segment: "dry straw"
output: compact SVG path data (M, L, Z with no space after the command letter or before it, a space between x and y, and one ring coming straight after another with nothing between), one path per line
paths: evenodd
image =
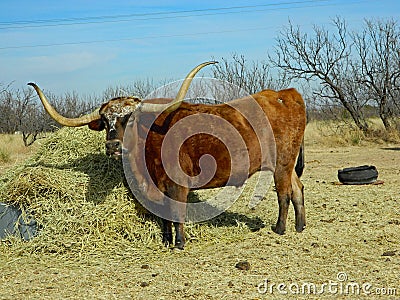
M31 211L40 227L40 235L26 243L12 237L7 241L17 250L33 253L47 253L88 255L96 252L113 251L117 249L155 248L159 250L162 246L158 219L149 214L137 203L123 183L124 174L121 162L110 159L104 154L104 133L95 132L85 128L63 128L50 136L33 157L10 170L0 178L0 199L4 202L17 204L26 212ZM240 238L243 227L240 220L241 215L232 213L222 215L205 224L186 224L186 231L189 242L198 240L205 241L219 240L223 236L233 239ZM252 224L257 227L263 224Z
M85 252L100 251L119 243L133 247L138 244L142 245L158 242L159 228L154 218L145 215L144 211L133 198L123 184L123 173L121 163L110 159L104 154L104 134L91 131L84 128L63 128L49 137L36 154L24 163L8 171L0 180L0 196L3 202L18 204L24 212L31 211L40 227L40 235L27 243L23 243L24 251L61 253L68 252ZM10 237L9 242L21 243L15 239Z

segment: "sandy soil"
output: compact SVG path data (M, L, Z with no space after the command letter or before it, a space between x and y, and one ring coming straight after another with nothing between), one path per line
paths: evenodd
M112 251L77 255L42 253L29 254L3 243L0 248L0 299L7 299L286 299L304 298L327 299L396 299L400 299L400 145L329 148L314 145L307 148L306 157L307 164L302 180L305 186L307 229L302 233L295 233L293 211L290 211L287 233L282 236L275 235L271 229L277 218L277 201L273 192L254 210L250 210L244 200L236 202L225 217L234 219L230 225L219 226L215 225L213 238L207 237L207 232L190 241L184 251L172 251L163 247L147 246L121 249L117 244ZM379 171L379 179L385 182L380 185L346 186L337 184L337 170L341 168L373 163ZM238 269L237 264L244 261L244 270Z

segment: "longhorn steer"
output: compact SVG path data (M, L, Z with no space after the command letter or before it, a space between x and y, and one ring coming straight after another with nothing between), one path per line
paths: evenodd
M142 122L136 125L137 134L136 140L143 144L144 161L134 153L129 153L133 169L137 171L135 164L145 166L157 189L163 194L185 205L190 190L225 186L234 168L231 164L230 153L224 144L215 137L202 133L189 137L178 150L178 159L181 170L189 177L195 177L201 172L199 160L206 154L211 155L215 160L216 168L211 180L200 186L194 187L177 183L169 177L163 165L161 149L164 138L174 125L188 116L203 114L214 116L227 121L240 133L247 149L248 163L247 177L262 169L261 149L268 140L258 140L256 131L236 108L248 105L249 97L237 99L224 104L212 105L185 103L183 100L194 76L202 67L215 62L208 62L198 66L189 73L182 85L175 99L155 99L143 101L135 97L121 97L110 100L93 113L74 119L65 118L57 113L36 84L30 83L35 89L48 113L61 125L74 127L87 125L94 130L107 130L106 153L111 156L121 157L124 132L130 118L134 121L152 116L154 122L148 125L146 129L147 136L143 134L141 127L146 127L146 122ZM278 91L264 90L251 96L256 102L269 121L275 141L276 151L274 174L274 179L279 205L279 216L274 231L279 234L284 234L289 204L294 203L296 230L300 233L305 227L305 215L303 186L299 179L303 170L302 144L306 121L305 105L301 96L294 88ZM175 247L182 249L185 243L185 238L182 219L163 219L163 243L172 244L172 222L175 228ZM148 180L145 175L134 171L135 179L146 186ZM244 182L233 182L233 185L239 185ZM129 125L127 130L133 130Z

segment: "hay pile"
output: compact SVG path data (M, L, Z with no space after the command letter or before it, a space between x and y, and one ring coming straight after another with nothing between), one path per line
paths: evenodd
M144 210L132 197L123 183L123 171L121 163L108 158L104 153L104 133L98 133L85 128L63 128L49 137L34 156L22 164L10 170L0 178L0 198L2 202L17 204L26 212L31 211L40 227L40 234L28 243L24 243L14 238L10 237L8 242L17 247L20 243L24 252L67 253L88 253L106 250L117 245L124 247L134 247L140 245L154 244L161 245L160 234L160 229L155 218L145 214Z

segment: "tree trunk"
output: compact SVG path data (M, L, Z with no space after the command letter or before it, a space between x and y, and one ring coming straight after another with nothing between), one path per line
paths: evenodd
M369 126L367 122L366 122L364 118L360 113L360 112L355 109L354 106L350 105L344 98L340 97L339 98L341 99L339 99L343 105L350 114L357 127L364 133L367 133L369 130Z
M381 119L386 130L386 131L390 131L392 130L392 126L390 121L391 113L388 108L386 95L385 95L383 96L382 96L380 101L379 104L379 115Z

